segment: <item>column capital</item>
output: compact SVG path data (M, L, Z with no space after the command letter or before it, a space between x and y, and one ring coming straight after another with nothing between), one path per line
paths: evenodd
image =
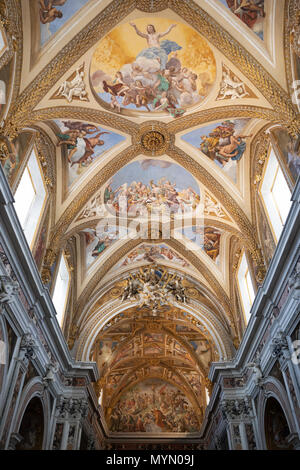
M74 419L78 420L83 419L87 416L88 408L88 401L84 398L77 398L61 396L58 401L56 408L57 412L57 418L70 419Z
M245 398L231 399L226 399L222 400L221 404L221 408L224 419L228 421L241 421L248 420L252 418L252 407L249 400L246 396Z
M272 356L278 359L290 359L291 357L290 353L287 339L285 333L281 331L279 331L276 336L272 339L271 348L271 352Z

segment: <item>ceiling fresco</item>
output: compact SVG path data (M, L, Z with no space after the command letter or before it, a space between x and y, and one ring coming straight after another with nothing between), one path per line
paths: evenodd
M211 227L191 226L193 227L185 227L175 232L181 234L193 243L193 245L189 244L188 248L193 251L197 251L198 249L202 249L213 261L219 264L220 245L221 233L217 228Z
M213 53L208 44L200 35L184 24L157 17L146 17L123 25L116 28L99 43L94 53L90 70L92 86L98 97L108 103L112 109L118 112L125 108L134 112L140 110L152 113L167 113L174 118L183 115L187 108L199 106L208 94L216 76L216 63Z
M134 263L143 262L149 262L149 263L166 261L173 263L177 266L187 267L191 265L177 253L171 249L165 244L149 245L151 244L143 244L138 247L132 251L116 265L116 269L130 265Z
M256 34L260 39L264 40L264 27L265 19L266 15L265 10L264 0L219 0L224 6L228 8Z
M91 228L87 228L83 230L84 243L85 247L85 263L87 268L89 268L103 252L117 240L119 239L126 238L127 233L127 229L106 224L105 226L98 224L95 229Z
M152 378L141 382L136 386L122 395L118 404L112 411L110 418L110 430L117 432L149 432L153 433L170 432L186 432L190 433L199 431L199 423L197 419L192 405L184 394L174 385L156 378Z
M79 121L61 120L56 120L55 123L58 129L56 132L57 141L56 146L61 149L67 164L68 178L68 185L71 185L86 169L97 161L100 157L104 157L105 153L124 140L124 137L116 133L88 123Z
M248 119L237 119L235 120L228 120L221 122L208 125L194 130L182 136L182 139L199 150L215 163L233 182L237 183L237 166L244 154L252 134L247 135L247 131Z
M166 160L147 159L134 162L126 166L116 173L105 190L104 201L109 208L116 213L127 213L129 217L141 216L147 214L149 209L154 213L162 213L173 214L179 211L192 211L200 201L200 191L199 186L190 173L178 165Z
M40 30L40 36L41 46L48 42L54 34L58 31L85 5L90 1L88 0L33 0L38 4L39 8Z
M256 289L261 285L276 246L264 209L257 201L257 191L271 144L292 190L299 172L299 123L297 108L289 94L295 80L300 80L299 26L284 0L104 0L6 0L9 15L19 15L19 28L12 36L0 26L0 87L1 165L14 195L31 152L35 149L49 194L33 251L43 282L52 291L62 251L70 269L70 293L62 329L74 360L96 362L100 378L93 388L106 423L106 434L125 438L128 433L156 436L172 433L175 441L182 434L198 436L213 385L208 378L212 362L232 360L241 342L246 326L238 299L236 275L241 253L246 252L250 271ZM159 282L153 282L151 272L160 273Z

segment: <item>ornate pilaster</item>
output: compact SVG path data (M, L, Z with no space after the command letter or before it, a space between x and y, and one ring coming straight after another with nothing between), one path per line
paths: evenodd
M299 433L300 431L300 392L295 367L292 361L292 351L291 351L289 338L280 330L276 337L272 339L271 350L272 356L276 358L279 362L281 371L283 376L288 397L289 397L290 405L293 411L293 415L295 416L295 423Z
M0 448L4 448L7 449L10 444L10 434L13 427L15 417L18 410L18 406L24 383L25 377L28 367L30 361L36 358L36 352L37 345L35 340L30 333L26 333L19 340L19 348L17 357L13 359L14 363L13 368L12 378L8 388L5 404L1 418L0 437Z
M84 398L77 398L60 396L56 406L56 412L55 429L52 447L53 450L78 450L80 445L82 422L86 418L88 409L88 401Z
M227 430L229 445L231 450L254 450L257 448L255 435L255 431L253 426L254 416L251 400L247 397L242 398L232 399L226 399L221 402L221 406L223 417L226 421L228 425Z

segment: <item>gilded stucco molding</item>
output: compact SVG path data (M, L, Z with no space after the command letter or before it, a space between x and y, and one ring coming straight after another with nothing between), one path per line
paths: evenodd
M71 223L86 203L93 195L96 192L119 170L125 165L139 155L141 149L137 146L130 146L122 152L111 159L109 163L96 173L85 187L72 201L62 216L53 228L51 243L52 249L58 250L60 245L60 240L63 235Z
M77 360L89 360L88 352L91 348L96 336L99 334L104 325L114 323L114 319L118 320L118 317L121 311L125 318L128 313L132 319L132 311L137 307L132 307L132 304L125 302L121 305L113 298L113 302L109 302L105 305L101 305L95 310L91 304L85 309L84 320L82 323L82 328L77 325L73 326L76 333L75 355ZM189 321L196 327L204 326L211 336L213 343L217 345L218 353L221 359L230 359L232 356L232 342L230 332L221 324L220 320L216 318L216 314L206 308L204 312L199 314L199 304L191 302L185 310L184 320ZM85 315L90 311L94 312L89 318ZM171 312L175 310L181 312L175 305ZM108 315L111 320L104 322ZM167 311L166 315L169 315ZM173 317L173 313L170 315Z
M107 126L133 136L138 132L139 126L131 121L119 115L102 111L100 109L96 109L69 105L71 106L62 106L49 108L33 111L28 118L31 124L54 119L67 119L82 120L88 122L92 122L103 126Z
M87 299L91 297L98 284L107 272L124 256L142 242L146 243L149 241L147 240L136 239L138 240L131 240L113 253L99 268L80 295L77 301L75 318L78 317L87 301ZM227 314L231 317L231 305L230 300L221 286L212 273L207 268L201 260L191 252L187 251L184 257L193 264L204 277L217 295L222 304L224 302L224 308ZM168 245L176 250L180 247L180 242L171 239L166 241Z
M285 0L284 24L284 34L283 39L284 49L285 69L288 88L291 94L293 93L292 83L295 78L293 78L292 69L292 63L291 38L291 20L294 16L294 10L299 0ZM298 7L299 9L299 4Z
M6 37L7 43L7 49L2 55L0 59L0 69L8 63L11 59L19 46L18 42L14 39L16 32L19 36L20 31L18 30L17 25L19 24L17 16L19 11L15 7L15 0L10 0L6 1L2 0L0 2L0 24L4 31Z
M17 99L20 83L22 66L23 44L23 36L20 0L0 0L0 22L5 32L8 45L8 48L0 58L0 69L14 59L15 55L15 62L13 76L10 77L9 84L7 84L8 89L12 86L13 88L10 103L14 103ZM11 134L7 135L12 140L17 134L16 128L19 127L14 122ZM7 117L4 123L4 127L10 123ZM3 128L0 132L5 134Z
M278 114L278 119L282 122L289 125L291 131L299 131L300 123L297 119L297 114L291 100L290 96L284 90L253 56L246 50L226 31L211 17L202 9L191 0L169 0L168 6L196 29L201 34L224 54L256 87L273 107Z
M10 136L14 131L14 129L26 126L31 113L41 100L73 64L98 41L134 9L136 3L132 0L114 0L61 50L51 62L46 65L22 93L16 101L10 112L4 131L5 134Z
M258 248L257 239L255 232L253 232L253 226L238 204L235 201L225 190L221 184L216 181L214 177L197 162L183 151L177 147L171 147L167 154L186 169L209 189L221 202L237 224L245 241L246 245L253 257L259 262L259 256L257 252Z
M48 64L19 97L12 109L4 131L6 135L10 135L16 127L25 125L30 113L50 89L54 86L57 81L83 54L123 19L136 8L153 12L155 6L152 2L128 0L126 2L119 0L114 0L109 5L63 48L57 56ZM296 118L296 113L289 96L263 67L227 32L212 18L202 9L191 0L171 0L164 2L159 2L159 10L164 3L165 8L170 8L196 29L201 34L214 45L239 68L244 75L250 80L272 105L277 114L280 121L287 123L292 131L296 132L299 128L299 123Z
M279 122L278 112L270 109L254 106L238 105L240 106L229 105L216 108L206 109L181 117L168 123L167 128L168 132L173 133L178 133L200 125L219 120L237 118L252 118L261 119L273 122Z

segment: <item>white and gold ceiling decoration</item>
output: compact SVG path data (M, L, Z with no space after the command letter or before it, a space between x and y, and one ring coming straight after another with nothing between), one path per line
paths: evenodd
M295 56L291 56L292 45L286 37L290 26L288 0L101 0L22 0L0 1L2 17L5 10L9 20L0 29L0 81L5 85L6 103L1 104L3 137L11 151L3 166L14 192L31 146L36 144L51 192L37 251L43 280L51 281L59 254L65 249L72 270L72 289L64 329L69 346L77 360L93 360L98 364L101 380L94 386L102 404L110 432L175 433L179 435L199 432L210 388L208 373L211 362L231 358L241 340L245 325L239 304L236 300L235 273L241 251L246 250L253 278L260 283L266 267L257 226L258 213L254 201L254 179L259 149L263 148L264 132L270 125L285 126L292 135L300 130L297 110L290 97L291 84L295 71ZM160 308L155 319L150 308L122 296L129 280L151 266L181 280L187 293L186 304L173 300Z

